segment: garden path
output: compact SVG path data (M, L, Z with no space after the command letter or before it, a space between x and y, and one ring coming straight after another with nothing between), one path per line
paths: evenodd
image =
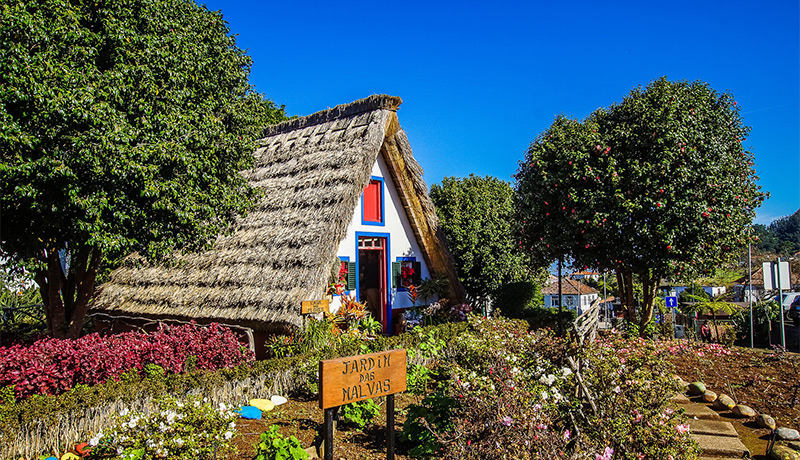
M690 437L696 441L702 451L700 460L726 460L750 457L750 451L742 442L736 429L732 423L723 419L717 411L711 409L709 405L696 398L693 402L685 394L678 394L671 399L677 409L683 409L688 419Z

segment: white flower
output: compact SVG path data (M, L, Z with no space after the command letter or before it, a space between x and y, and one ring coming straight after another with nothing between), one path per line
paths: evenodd
M184 445L184 440L182 438L178 437L177 439L176 437L174 441L179 447Z
M543 400L547 400L549 397L548 393L546 391L542 391L541 394L541 396Z
M89 438L88 444L93 447L97 446L99 443L99 441L103 438L103 434L101 430L95 436L90 439Z
M565 367L561 369L562 375L565 377L572 374L572 372L570 368Z
M552 386L556 378L556 376L552 374L551 374L544 376L540 377L539 382L548 386Z
M130 410L126 407L120 411L119 416L123 417L127 415L128 415L129 411Z
M233 434L233 432L231 431L226 431L224 435L225 439L228 440L232 438Z
M219 410L221 411L225 411L227 410L227 406L222 402L220 402L219 405Z
M231 421L228 426L230 429L234 429L236 425L237 424L233 421Z

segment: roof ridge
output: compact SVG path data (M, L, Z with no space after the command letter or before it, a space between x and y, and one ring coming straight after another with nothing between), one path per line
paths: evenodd
M396 111L402 103L402 98L394 96L374 94L366 98L360 99L350 103L338 105L332 108L314 113L308 116L291 119L274 125L267 126L264 130L263 137L267 137L309 126L320 124L354 115L361 113L382 109Z

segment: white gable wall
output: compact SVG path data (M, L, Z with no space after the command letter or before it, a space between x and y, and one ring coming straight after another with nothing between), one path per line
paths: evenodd
M412 305L405 291L398 291L391 277L391 263L396 261L398 257L414 257L416 261L421 263L421 279L429 278L430 274L419 246L416 240L395 187L383 156L379 154L377 162L373 166L371 176L381 178L384 182L384 221L382 225L366 225L362 223L362 204L360 199L355 210L347 231L346 237L341 241L337 254L341 258L347 258L351 262L356 262L358 235L369 235L385 237L388 243L388 258L386 270L389 278L389 303L393 309L411 307ZM331 311L336 311L341 304L338 296L334 296L330 307ZM352 290L348 293L353 296L357 296L356 290ZM418 299L417 306L421 305L425 299ZM438 299L428 299L433 301Z

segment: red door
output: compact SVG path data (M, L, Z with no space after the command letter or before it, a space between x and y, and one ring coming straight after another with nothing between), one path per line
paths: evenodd
M386 238L381 237L359 236L358 241L358 277L359 281L358 294L359 301L366 302L368 311L383 325L383 331L387 331L386 307L387 291L386 258Z

